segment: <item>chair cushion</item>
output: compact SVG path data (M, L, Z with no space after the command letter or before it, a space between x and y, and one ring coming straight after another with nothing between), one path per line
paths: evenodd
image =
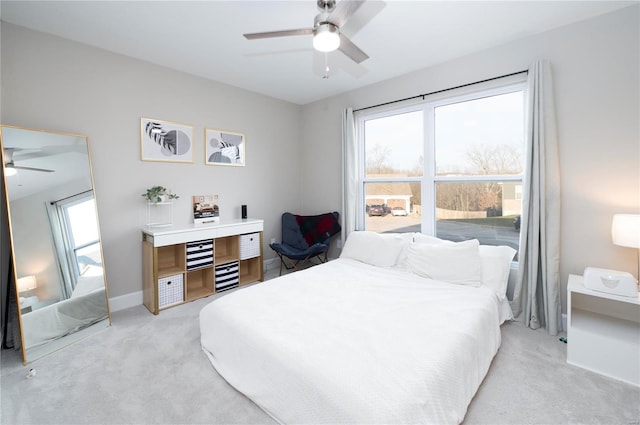
M314 256L323 253L328 250L329 246L321 243L317 243L311 246L304 249L300 249L289 245L285 243L273 243L268 245L275 251L291 259L296 260L301 260L305 259L310 256Z
M339 223L339 212L333 212L317 215L296 215L295 217L301 232L305 240L309 246L318 243L324 243L334 235L341 231L341 227Z

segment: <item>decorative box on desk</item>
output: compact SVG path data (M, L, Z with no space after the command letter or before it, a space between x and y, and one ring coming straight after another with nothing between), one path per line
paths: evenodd
M585 288L582 276L570 275L567 288L567 362L603 375L635 385L640 387L640 299L595 291Z
M142 230L143 277L143 304L154 314L167 307L208 296L216 292L216 287L229 289L228 285L216 285L216 275L220 276L220 266L233 263L239 268L238 279L240 285L263 280L262 245L263 220L251 219L237 219L233 220L222 220L218 223L207 225L195 225L173 226L160 228L146 227Z

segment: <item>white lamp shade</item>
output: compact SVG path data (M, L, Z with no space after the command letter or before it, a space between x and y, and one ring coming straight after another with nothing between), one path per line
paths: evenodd
M330 52L336 50L340 45L340 38L337 29L334 25L328 24L324 24L318 26L315 31L315 34L313 40L313 45L315 49L321 52Z
M614 244L616 245L635 248L640 248L640 215L628 214L617 214L613 216L612 231L612 239Z
M37 288L37 284L36 277L32 275L28 276L26 276L18 279L18 292L20 293L32 290Z

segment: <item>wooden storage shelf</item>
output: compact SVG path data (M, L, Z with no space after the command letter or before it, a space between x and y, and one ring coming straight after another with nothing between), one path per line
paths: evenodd
M168 246L158 247L157 254L158 270L158 274L162 276L172 275L183 272L185 269L185 244L177 244Z
M229 236L226 237L215 239L214 260L215 264L222 264L227 263L233 261L237 261L239 257L239 240L238 236Z
M213 267L206 267L196 270L188 271L187 275L185 297L185 301L190 301L210 295L214 294L214 280Z
M211 295L216 292L216 266L235 262L237 271L235 285L242 285L263 280L262 230L263 232L263 220L242 219L225 221L211 225L170 226L160 229L149 227L144 228L142 232L143 270L143 303L152 313L157 314L162 309ZM182 292L176 291L181 300L168 302L163 299L159 301L159 288L166 292L167 288L175 289L164 282L168 276L174 281L180 281ZM213 239L213 261L205 261L203 265L188 269L188 263L192 266L199 264L203 251L193 253L193 246L202 244L204 249L209 243L209 251L204 251L205 256L209 255ZM241 253L249 252L255 257L241 259ZM256 236L259 240L259 249L256 250ZM183 275L182 279L174 278Z
M240 285L244 285L250 283L263 280L262 275L263 274L262 267L262 257L255 257L250 259L240 261Z

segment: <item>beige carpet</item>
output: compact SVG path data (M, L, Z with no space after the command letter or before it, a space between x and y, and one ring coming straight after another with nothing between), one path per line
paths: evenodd
M200 348L198 314L201 308L214 298L210 297L166 310L156 317L141 306L114 313L112 327L26 366L21 365L18 352L3 350L1 362L1 424L251 424L274 423L262 410L227 384L214 370ZM566 364L566 345L542 330L532 331L513 321L502 326L502 346L484 382L469 408L464 424L640 424L640 389ZM36 376L28 380L27 375L29 368L36 369Z

